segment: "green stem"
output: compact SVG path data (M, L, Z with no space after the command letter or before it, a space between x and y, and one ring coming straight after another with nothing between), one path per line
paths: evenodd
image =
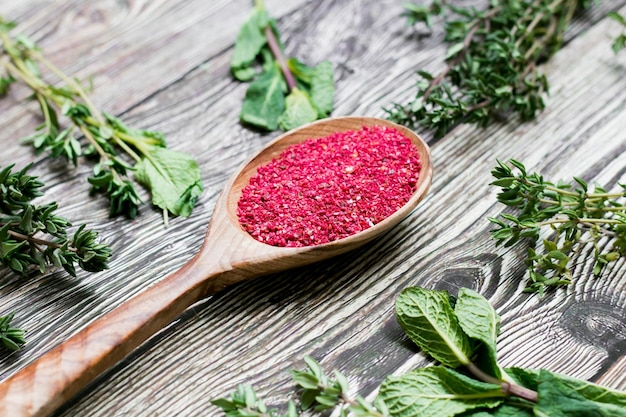
M51 247L58 248L62 247L63 245L58 243L42 239L37 238L19 233L9 229L8 234L11 236L19 240L25 241L36 244L43 245ZM76 248L68 247L69 250L76 252Z
M588 206L586 203L596 201L599 199L590 199L585 199L585 205L584 209L588 211L596 211L617 212L626 210L626 206L612 206L600 207ZM565 202L559 203L558 201L542 198L538 199L538 201L543 203L557 206L570 207L578 207L580 204L577 202Z
M505 394L513 395L526 400L537 403L538 397L538 393L525 387L515 384L517 383L503 381L486 373L473 363L471 362L465 365L468 369L475 377L484 382L500 386Z
M271 51L279 65L284 77L288 87L288 91L292 91L297 85L293 75L289 69L287 62L280 46L277 40L271 27L269 25L264 28L264 33L266 37Z
M52 124L51 120L48 106L46 101L42 94L38 92L34 95L36 95L37 99L40 104L44 117L46 128L46 136L49 136L51 132L51 128Z
M51 62L46 59L42 54L37 52L32 55L38 60L38 61L44 65L74 90L84 102L89 109L91 114L102 124L104 124L104 118L94 105L80 84L71 78L66 75Z
M121 134L117 131L113 136L113 138L116 144L121 148L137 162L141 162L141 157L131 148L127 145L125 141L121 138Z

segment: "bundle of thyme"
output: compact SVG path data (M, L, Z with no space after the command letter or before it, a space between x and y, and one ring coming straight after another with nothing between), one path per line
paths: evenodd
M562 46L565 29L577 10L588 6L590 0L490 0L489 7L485 10L458 7L447 3L443 0L434 0L432 4L425 6L410 3L406 5L406 15L409 23L423 22L430 26L435 16L445 15L445 40L450 44L446 57L447 67L437 75L424 71L418 71L420 78L416 97L407 104L394 104L387 112L390 120L412 127L421 125L434 130L437 137L443 136L453 127L461 123L472 123L484 127L492 120L514 113L524 120L532 119L545 107L544 96L548 91L549 85L546 76L538 70L538 66L549 58Z
M72 226L69 220L55 214L58 206L56 202L39 205L32 204L33 199L43 195L41 188L45 185L36 177L27 175L28 167L13 173L12 166L0 167L0 263L16 273L25 275L34 267L43 273L49 265L64 268L71 276L76 276L76 264L84 270L91 272L105 270L112 251L107 245L97 242L98 233L81 225L70 238L67 229Z
M525 291L543 294L548 288L568 284L572 281L571 266L574 256L590 245L593 249L594 263L593 274L598 275L608 263L626 255L626 184L619 184L622 190L618 192L608 192L598 184L590 191L588 184L580 178L573 178L574 186L562 181L555 183L547 181L538 173L528 173L523 163L511 159L508 165L499 161L491 173L496 179L492 184L502 189L497 197L498 201L517 210L517 214L505 213L489 220L497 226L491 233L498 245L511 246L521 240L531 241L526 262L531 282ZM538 245L542 230L548 232L542 241L542 245ZM607 247L607 251L600 248Z
M83 155L96 160L92 176L88 179L93 191L106 193L110 201L110 215L122 214L131 218L136 217L141 200L129 173L134 172L137 180L151 192L153 204L163 209L166 223L168 213L188 217L203 189L198 165L189 155L167 149L163 133L131 128L115 117L97 109L88 96L85 87L76 79L68 76L47 59L33 41L24 35L11 36L11 31L16 25L12 22L6 22L0 16L0 95L6 94L11 84L19 80L31 90L41 110L43 121L35 133L24 139L39 152L47 151L51 156L62 157L76 165L79 157ZM61 85L45 82L41 69L55 75ZM63 128L59 120L59 112L69 121L69 127ZM84 148L80 140L81 135L88 145Z
M69 220L56 214L57 203L53 202L41 205L34 205L32 200L43 195L41 188L45 185L38 178L27 174L28 166L19 171L14 171L12 166L0 167L0 264L18 274L25 275L34 269L42 273L51 266L62 268L72 276L76 276L76 264L85 271L94 272L102 271L108 267L107 263L111 255L111 249L106 245L97 241L98 233L89 229L83 224L69 237L68 230L72 225ZM17 350L25 341L24 330L10 326L14 313L0 317L0 345L10 350Z

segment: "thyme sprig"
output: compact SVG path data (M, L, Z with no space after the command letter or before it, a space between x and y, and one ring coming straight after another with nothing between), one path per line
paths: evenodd
M25 342L25 330L21 329L22 328L11 327L11 322L14 316L13 312L5 316L0 316L0 346L1 346L9 350L18 350Z
M497 179L490 184L502 188L496 199L500 202L516 209L517 214L505 213L489 220L498 227L490 233L497 243L509 247L523 239L531 241L526 262L531 282L526 291L543 293L550 287L570 284L572 280L571 264L574 256L590 244L593 248L594 262L593 274L599 275L607 264L626 254L626 206L623 201L626 196L626 185L622 184L620 192L609 192L597 184L590 190L588 184L580 178L573 177L574 185L561 181L554 183L547 181L538 173L529 173L520 161L510 160L508 165L499 161L491 174ZM536 247L543 230L548 230L550 235L542 241L542 249ZM603 251L602 247L610 248Z
M110 199L110 215L122 214L134 218L142 201L129 173L135 172L137 180L151 191L153 203L163 209L166 220L168 212L175 215L188 216L202 190L198 165L190 156L167 149L164 136L159 132L130 128L117 118L96 108L80 81L65 74L43 55L39 47L30 39L23 35L12 36L11 31L16 25L12 22L5 22L0 16L0 95L5 94L12 83L20 81L30 89L41 110L43 122L34 133L22 141L32 144L38 153L46 151L53 157L62 157L76 165L80 156L85 155L96 160L92 176L88 178L92 191L105 193ZM42 69L57 77L60 86L44 81ZM69 127L63 128L59 120L60 114L69 120ZM88 145L83 147L80 140L82 136Z
M405 13L409 23L424 22L428 27L437 15L445 15L445 40L450 44L446 57L447 66L437 75L421 70L417 72L420 78L417 84L418 91L415 98L407 104L395 104L387 110L389 119L414 128L421 125L433 130L438 138L460 123L472 123L484 127L491 121L512 113L516 114L523 120L533 119L545 106L544 95L548 92L549 86L546 76L538 70L538 65L550 58L562 45L564 32L576 10L587 6L589 0L491 0L487 10L457 7L442 0L436 0L429 7L408 3Z
M351 396L348 379L342 373L335 369L332 376L326 374L318 362L308 355L303 358L307 367L303 370L291 370L292 380L300 391L300 400L298 405L293 401L289 401L287 412L283 415L276 409L268 408L250 384L242 384L238 386L236 391L232 392L229 398L220 398L213 400L212 404L218 406L228 417L296 417L306 411L323 412L337 409L342 417L350 415L358 417L382 417L390 415L382 399L371 403L359 395Z
M12 171L13 166L0 167L0 263L18 274L25 275L35 267L42 273L51 265L62 268L72 275L76 276L76 264L84 270L91 272L105 270L112 251L107 245L97 242L98 233L81 225L69 238L67 229L72 226L69 220L55 214L58 206L55 202L39 205L32 204L32 199L43 195L41 188L45 185L36 177L27 175L28 166L17 172Z

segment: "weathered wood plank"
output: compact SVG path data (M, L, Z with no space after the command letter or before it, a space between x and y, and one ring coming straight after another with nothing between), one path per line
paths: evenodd
M521 294L523 248L497 251L489 240L485 217L501 212L489 187L489 171L496 158L514 157L556 179L576 175L611 186L624 180L626 139L623 129L626 95L623 55L615 58L608 48L608 36L617 34L611 22L603 21L568 45L549 66L552 94L547 111L533 124L494 126L486 131L463 126L434 145L435 175L430 197L397 229L364 249L311 267L276 275L233 288L198 305L103 379L60 415L219 415L208 401L229 391L239 382L252 382L277 403L287 398L289 388L287 368L302 365L301 356L312 353L329 368L340 367L364 393L373 391L387 372L400 373L426 361L404 338L392 315L393 302L400 289L417 284L454 289L461 285L476 288L491 299L503 316L502 357L506 365L541 366L626 389L623 375L626 298L624 261L615 264L599 280L589 277L589 262L581 262L577 272L583 277L573 286L541 301ZM226 178L245 157L275 135L257 135L239 126L237 114L246 86L232 82L228 73L228 45L212 49L203 65L190 71L167 67L158 75L170 77L166 83L143 96L134 94L133 82L142 82L140 70L119 84L128 102L96 93L99 102L125 112L133 124L165 131L173 148L194 153L200 161L207 190L191 220L175 219L169 229L163 229L158 214L146 208L135 222L108 218L102 199L84 200L88 165L71 172L37 166L50 186L49 192L66 202L64 213L78 223L87 221L96 226L118 254L109 271L72 279L58 272L24 281L10 274L0 275L0 299L6 308L30 312L17 321L29 328L29 344L23 352L0 358L1 376L6 376L98 316L177 268L198 248L216 196ZM314 1L289 14L279 22L289 36L286 47L311 63L330 58L338 66L336 114L383 115L382 106L411 97L416 67L437 68L445 50L438 30L433 37L415 41L397 18L399 2ZM27 147L9 147L10 154L26 161L32 157ZM221 10L207 14L207 19L228 21ZM31 16L32 11L15 6L14 16ZM14 117L1 113L0 126L9 126ZM89 62L72 67L88 75Z

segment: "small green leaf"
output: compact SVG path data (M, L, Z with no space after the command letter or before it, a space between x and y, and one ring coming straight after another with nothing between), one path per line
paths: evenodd
M614 20L619 23L623 26L626 26L626 17L623 16L617 12L613 11L608 13L607 12L607 17L608 17Z
M483 296L476 292L467 288L460 288L454 310L458 319L459 324L465 333L471 338L481 342L485 350L485 355L480 355L479 362L480 367L496 378L500 378L501 372L497 360L497 352L496 343L499 332L500 324L500 317L488 301Z
M332 64L328 61L324 61L315 67L310 86L310 91L311 101L317 109L319 118L327 117L332 112L334 104L334 91L333 68Z
M486 410L482 409L469 411L459 415L459 417L536 417L533 412L531 403L515 403L509 399L509 403L504 403L494 409Z
M392 417L409 417L416 416L451 417L476 408L494 408L501 404L506 396L499 385L484 383L468 377L448 368L441 366L435 366L416 370L401 376L388 376L380 387L379 397L387 406Z
M458 54L458 53L464 49L464 44L463 42L459 42L455 44L454 44L448 48L446 55L446 60L447 60L453 57Z
M191 211L203 189L201 182L201 173L197 163L190 155L160 147L147 147L148 153L146 157L136 164L136 176L138 181L143 184L151 191L153 204L176 215L186 217L190 215Z
M241 121L257 127L272 131L277 129L279 119L284 112L286 106L284 93L286 86L279 68L275 65L273 65L250 84L246 92L240 116Z
M231 70L236 78L242 81L246 81L252 78L255 73L250 67L263 47L268 42L263 32L265 27L269 24L269 18L265 9L256 7L250 13L241 27L235 44L231 61Z
M472 352L468 336L464 333L450 304L448 292L444 291L429 290L416 287L411 287L402 291L396 301L396 314L398 321L405 332L421 349L443 364L453 368L468 364Z
M294 88L286 99L286 109L279 119L279 125L281 129L287 131L313 121L317 120L318 112L312 103L308 94L296 87Z
M539 397L534 410L537 416L562 417L626 417L626 393L619 393L593 384L567 377L562 377L545 370L540 370L539 375L538 391Z

